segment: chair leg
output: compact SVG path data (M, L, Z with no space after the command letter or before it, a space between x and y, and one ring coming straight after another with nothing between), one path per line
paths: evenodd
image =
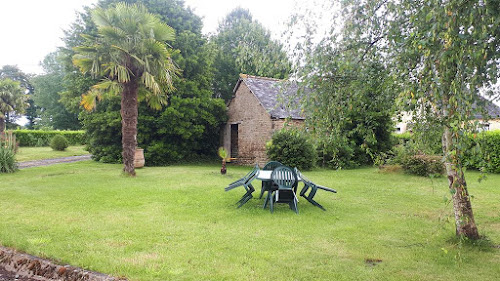
M293 201L294 209L294 211L297 213L295 214L299 214L297 203L298 202L296 198L296 196Z
M311 198L307 197L304 196L305 199L307 200L313 205L318 207L324 211L326 211L326 209L320 204Z
M264 201L263 209L266 209L269 202L271 191L268 191L267 195L266 196L265 203Z
M261 199L262 198L265 191L265 189L262 185L260 194L259 199Z
M239 208L250 200L253 196L250 194L240 203L240 205L236 208Z
M250 195L252 194L249 194L248 192L244 194L236 204L238 204L246 200L246 198Z
M270 208L270 212L273 213L274 209L274 201L273 203L274 199L274 195L273 193L275 192L273 192L270 197L269 200Z

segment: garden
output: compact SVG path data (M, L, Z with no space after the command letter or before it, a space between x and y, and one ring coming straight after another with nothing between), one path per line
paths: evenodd
M243 189L224 193L224 186L246 174L249 168L229 165L227 175L220 175L220 165L178 165L167 167L148 167L138 170L136 178L119 176L121 165L85 161L22 170L14 174L3 174L0 188L0 240L2 245L67 264L135 280L265 280L269 279L360 280L464 280L472 278L493 281L500 273L500 255L498 242L500 238L498 175L491 175L479 184L476 180L468 181L477 221L485 238L475 242L460 239L454 236L454 220L450 212L450 195L444 178L431 179L394 172L383 172L376 168L334 171L317 169L307 172L308 177L318 183L337 189L339 194L319 193L315 199L325 207L324 211L300 199L300 215L295 215L287 207L278 205L272 214L262 208L262 200L254 198L237 210L235 203L243 193ZM470 179L479 177L479 172L467 172Z
M280 42L244 7L228 12L213 35L203 34L203 19L182 1L99 0L97 4L77 13L77 20L64 31L63 46L42 61L43 75L24 74L17 66L7 65L0 68L0 263L9 263L3 248L53 261L52 271L67 279L72 266L128 280L491 280L500 277L500 130L492 130L500 125L500 90L497 86L500 37L499 5L494 1L368 1L325 1L322 6L296 10ZM315 207L293 191L300 176L300 185L309 183L315 200L325 209ZM45 276L38 262L0 266L0 275L23 266L35 268L36 277ZM270 161L266 177L256 167L251 177L257 192L247 186L249 166ZM271 213L263 207L259 180L265 181ZM407 115L405 134L394 126ZM321 13L327 13L327 31L322 29ZM22 115L28 123L16 123ZM79 162L60 162L68 157ZM244 186L230 186L236 181Z

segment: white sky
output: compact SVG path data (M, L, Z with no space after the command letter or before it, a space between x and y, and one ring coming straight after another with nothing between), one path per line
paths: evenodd
M24 73L42 73L39 63L49 53L55 51L58 46L64 46L61 39L64 35L63 30L68 29L70 25L76 18L76 11L81 11L83 6L89 6L97 2L97 0L0 0L0 32L1 36L0 47L0 67L4 65L17 65ZM249 9L255 19L272 31L274 38L278 39L285 26L286 21L294 9L296 0L254 0L250 1L240 0L185 0L186 5L194 9L196 14L203 17L205 34L215 31L219 21L228 13L238 6Z

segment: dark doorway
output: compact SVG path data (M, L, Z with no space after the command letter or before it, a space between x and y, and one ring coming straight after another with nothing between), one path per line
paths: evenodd
M231 124L231 148L231 158L237 158L238 156L238 124Z

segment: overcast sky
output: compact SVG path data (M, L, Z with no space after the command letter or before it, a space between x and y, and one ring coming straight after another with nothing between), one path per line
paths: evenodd
M76 11L81 11L83 6L89 6L95 4L98 0L0 0L0 33L2 37L0 45L0 67L4 65L16 65L23 71L27 73L42 73L39 63L48 53L55 51L58 46L63 46L61 39L63 35L63 30L67 29L76 18ZM203 17L204 25L203 33L207 34L215 31L219 21L234 8L239 7L248 8L256 20L272 31L276 40L284 29L284 25L295 6L295 0L185 0L185 3L193 9L197 15Z

